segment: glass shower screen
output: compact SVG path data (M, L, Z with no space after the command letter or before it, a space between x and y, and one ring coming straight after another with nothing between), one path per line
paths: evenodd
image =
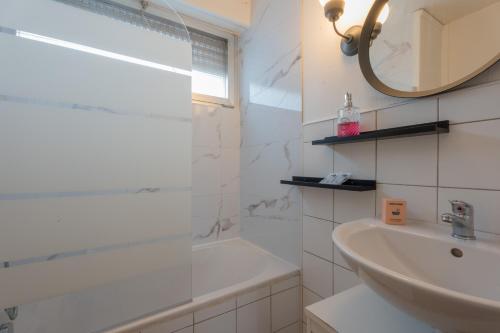
M2 0L0 6L0 309L20 306L19 317L14 321L15 333L47 332L54 333L86 333L99 331L189 301L191 294L191 46L186 28L163 1L156 1L145 12L136 0Z

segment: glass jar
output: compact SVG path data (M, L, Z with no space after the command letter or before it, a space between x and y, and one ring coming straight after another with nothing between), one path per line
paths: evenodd
M360 134L360 122L361 116L358 108L353 106L352 99L352 93L347 92L345 96L345 103L343 108L338 111L338 115L337 136L342 137L356 136Z

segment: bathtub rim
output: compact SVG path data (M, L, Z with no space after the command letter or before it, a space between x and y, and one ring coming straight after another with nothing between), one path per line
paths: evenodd
M290 268L289 272L283 273L275 277L268 279L246 286L241 286L249 283L249 280L244 281L194 298L186 303L182 303L156 313L139 318L122 325L99 332L102 333L136 333L143 329L190 314L207 307L217 305L223 303L229 299L257 290L266 286L270 287L275 284L300 275L300 268L276 256L255 244L241 238L237 237L229 239L217 241L193 246L193 251L232 242L240 242L251 247L255 250L272 258L282 263Z

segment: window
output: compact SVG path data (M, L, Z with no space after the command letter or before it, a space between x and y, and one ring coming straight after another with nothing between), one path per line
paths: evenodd
M236 38L233 34L207 23L187 17L181 17L188 28L189 36L186 32L184 25L164 17L165 13L159 6L151 5L146 12L126 6L131 1L125 0L55 0L60 2L72 5L99 14L104 15L173 37L185 40L191 39L192 45L192 84L193 100L232 106L235 100L235 51Z
M190 28L189 30L192 44L192 65L192 85L193 93L221 98L228 98L228 42L226 39Z
M236 38L233 34L208 24L189 18L184 18L189 32L192 44L192 84L193 100L197 101L228 105L232 106L234 104L235 82L235 64L234 53Z

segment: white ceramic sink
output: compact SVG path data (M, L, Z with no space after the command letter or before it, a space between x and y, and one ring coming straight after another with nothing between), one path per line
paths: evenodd
M479 237L474 241L463 241L452 238L448 227L423 223L410 223L404 226L390 226L374 219L366 219L344 224L336 228L333 234L333 240L343 256L358 276L377 293L397 307L447 333L500 333L500 243L499 239ZM461 251L462 257L457 256Z

